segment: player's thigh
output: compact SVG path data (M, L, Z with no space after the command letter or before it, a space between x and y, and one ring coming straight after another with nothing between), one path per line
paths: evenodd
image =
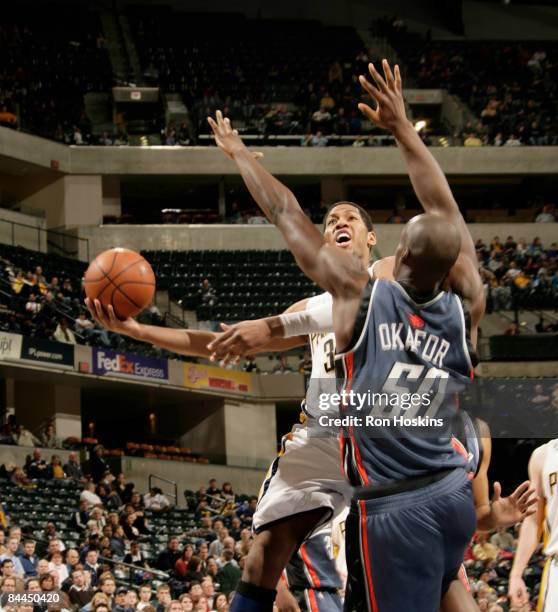
M319 508L326 509L325 520L338 513L346 507L351 494L351 488L343 477L340 466L339 441L333 438L324 439L308 437L305 428L298 428L284 438L282 454L275 459L262 486L257 509L253 521L254 529L258 532L267 526L289 517L294 516Z
M398 612L402 610L413 610L413 612L434 612L438 610L441 597L441 578L443 574L443 537L438 527L435 514L429 507L416 508L392 509L387 512L367 513L367 504L360 502L358 510L358 522L354 520L352 537L358 542L366 599L354 607L355 610L371 610L375 608L380 612Z

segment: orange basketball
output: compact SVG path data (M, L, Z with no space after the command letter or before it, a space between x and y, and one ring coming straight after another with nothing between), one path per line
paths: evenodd
M87 297L93 300L98 298L105 309L110 304L113 308L116 316L120 319L136 316L152 302L155 290L155 276L149 263L139 254L131 250L120 248L113 248L100 254L91 262L84 276L84 287Z

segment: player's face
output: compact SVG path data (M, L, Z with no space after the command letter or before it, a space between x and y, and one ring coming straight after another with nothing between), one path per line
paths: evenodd
M325 224L324 237L327 242L341 249L356 253L363 261L366 265L368 263L370 247L376 244L376 237L374 232L369 232L367 227L360 214L359 210L350 204L340 204L331 209L327 217Z

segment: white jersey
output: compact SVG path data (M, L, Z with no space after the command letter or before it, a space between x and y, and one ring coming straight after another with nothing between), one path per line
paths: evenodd
M335 363L336 347L333 329L333 318L331 314L331 332L309 333L309 340L312 359L312 365L311 378L303 405L303 409L308 416L318 417L325 413L317 407L319 393L333 393L335 389L335 380L336 374ZM305 310L311 310L329 305L332 309L333 302L331 294L326 292L309 298ZM369 267L369 272L372 277L375 263Z
M545 458L544 462L542 475L543 483L543 489L545 500L545 518L544 529L545 533L544 542L544 554L548 556L553 556L558 554L558 439L554 439L546 444Z

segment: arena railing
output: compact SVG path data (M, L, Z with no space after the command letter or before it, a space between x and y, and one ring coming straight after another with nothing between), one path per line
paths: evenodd
M21 246L32 250L57 254L69 258L78 258L80 251L80 245L84 245L87 261L90 259L89 239L81 237L68 233L13 221L5 219L0 219L0 234L3 242L12 246Z
M165 493L174 498L174 505L177 506L178 502L178 488L176 482L154 474L149 474L148 481L149 490L153 489L152 485L152 481L157 480L172 485L173 489L174 489L174 493Z

